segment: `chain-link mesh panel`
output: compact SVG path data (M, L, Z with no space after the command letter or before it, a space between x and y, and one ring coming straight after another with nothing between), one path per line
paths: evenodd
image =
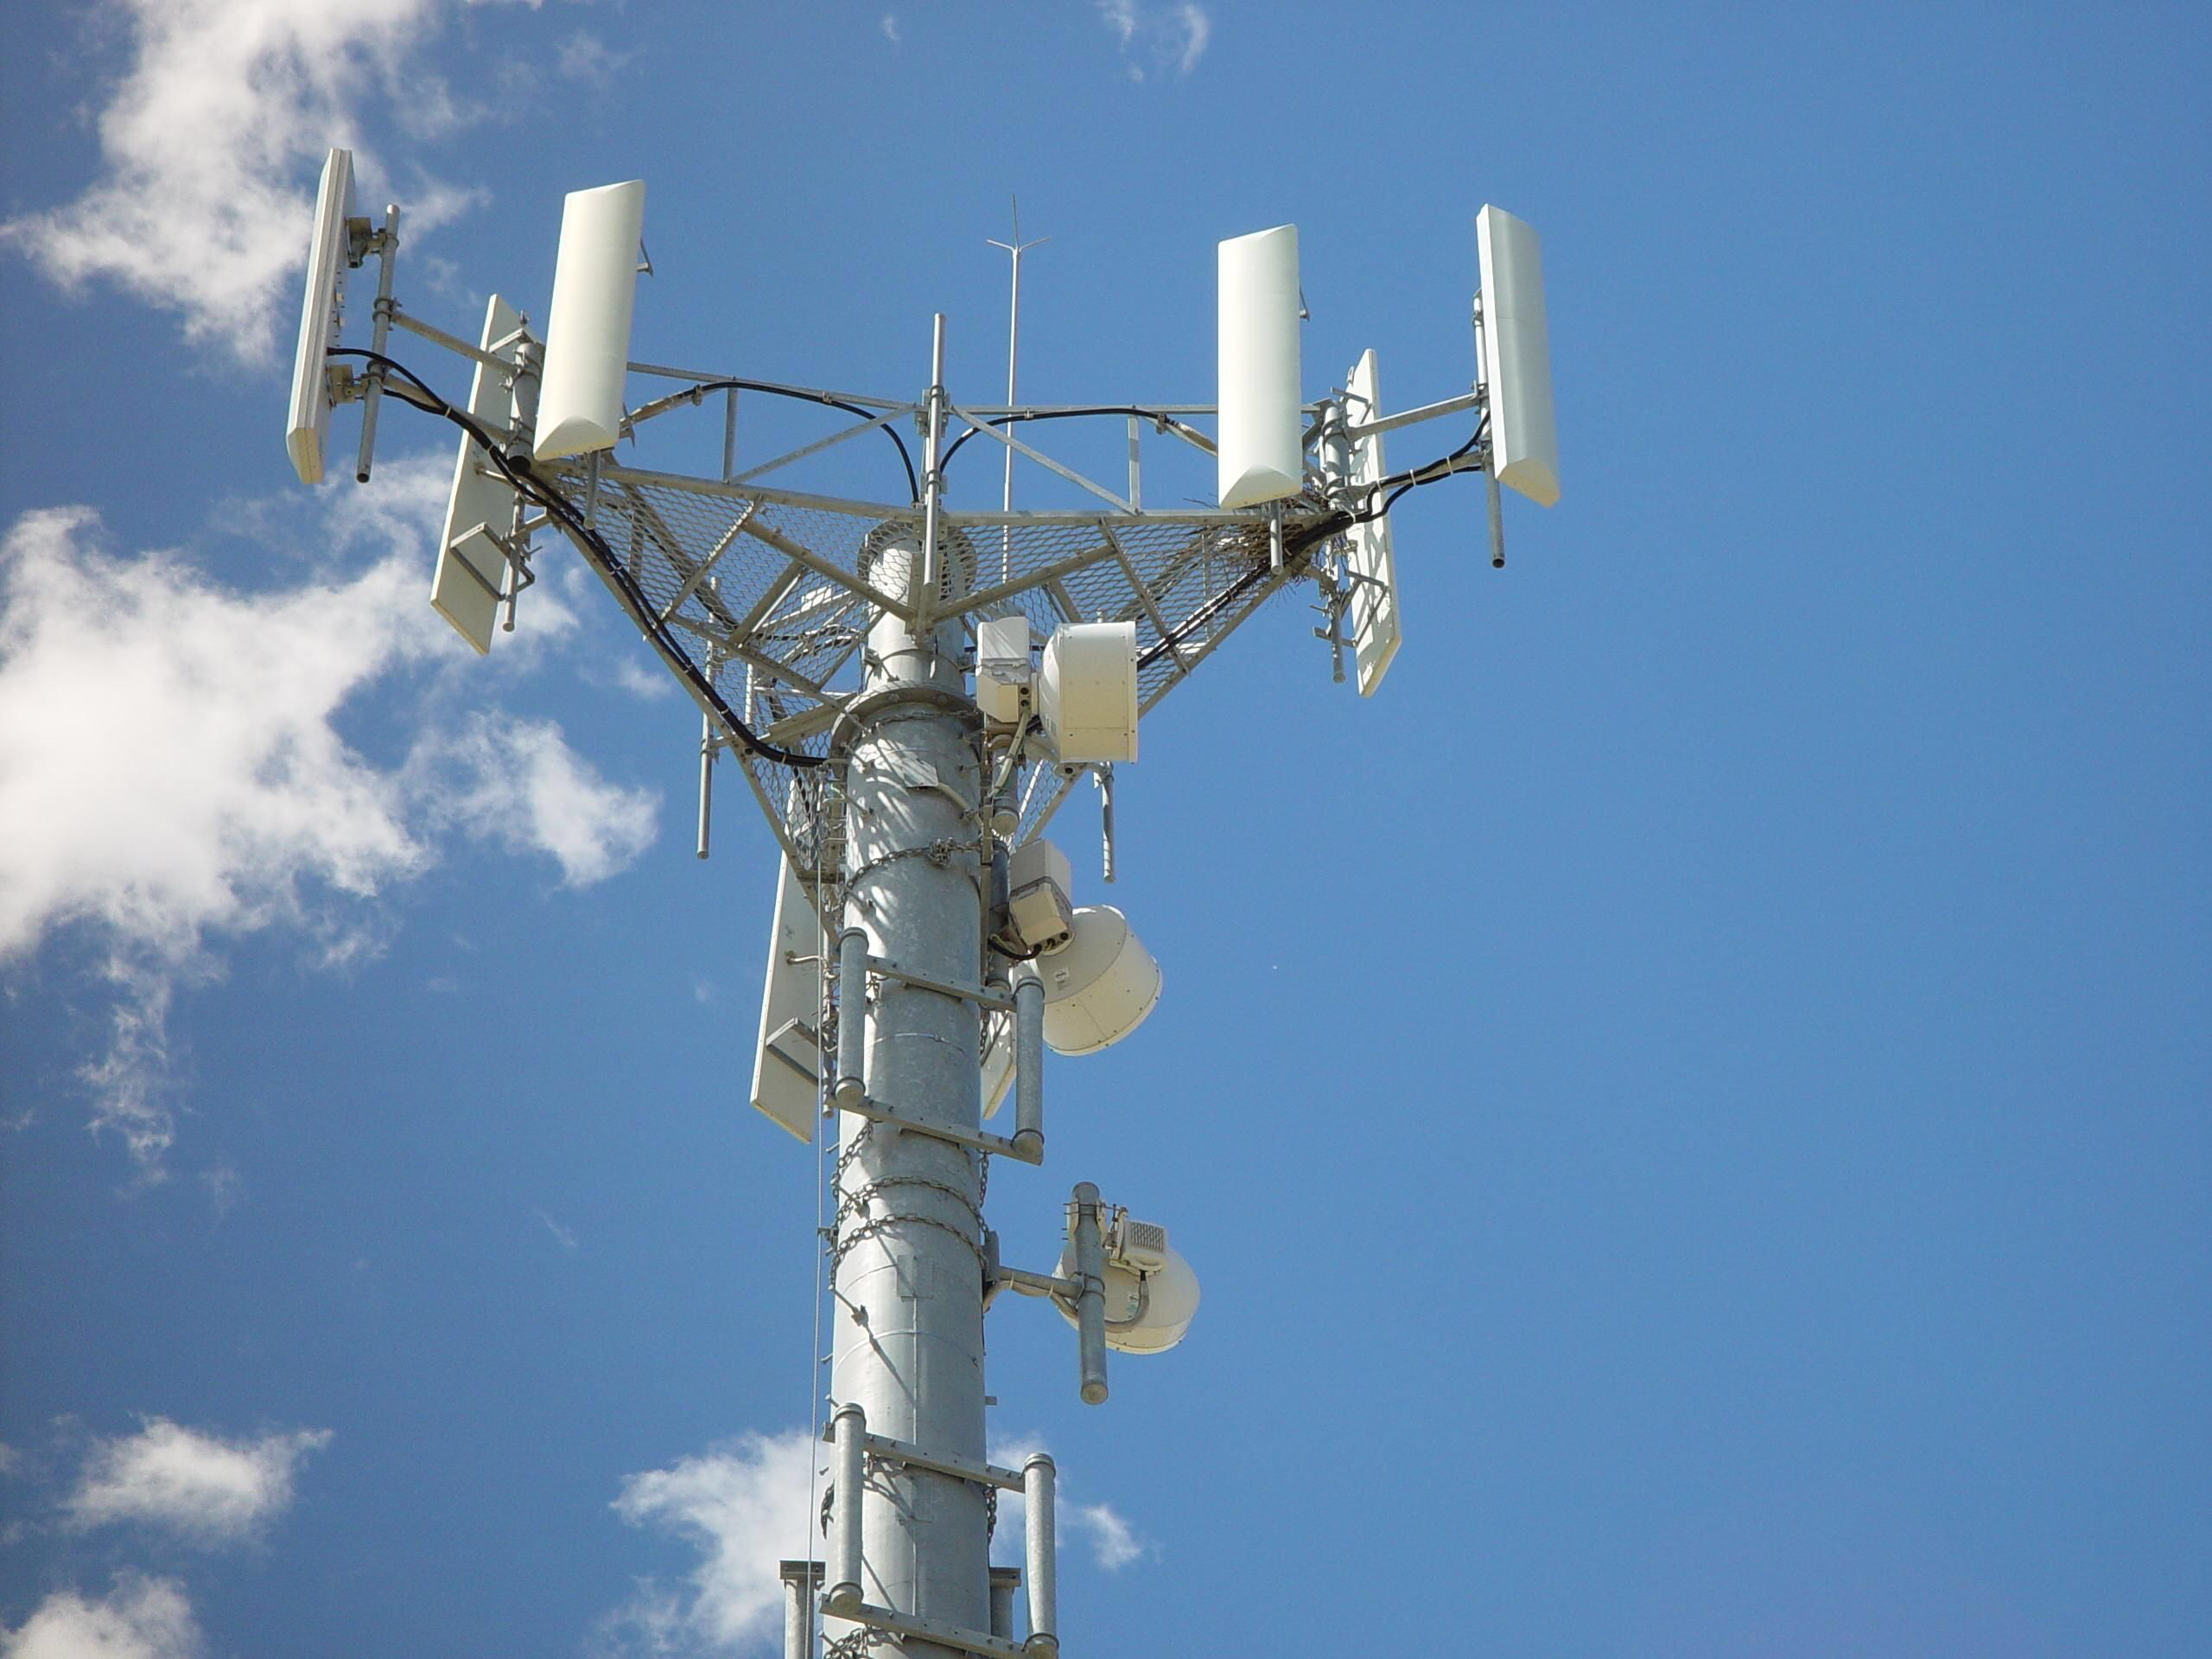
M826 756L843 702L860 688L865 631L886 596L869 585L873 550L894 536L920 540L922 510L791 497L784 492L602 467L597 477L572 467L558 481L586 517L696 689L709 685L756 735L786 752ZM965 616L1026 615L1040 639L1065 621L1131 620L1137 626L1141 707L1148 709L1261 602L1305 570L1300 558L1277 565L1265 518L1215 514L1034 515L1002 524L996 516L946 513L941 516L942 602ZM735 753L802 880L836 872L842 817L833 768L785 765L736 747ZM1076 772L1033 762L1020 780L1024 839L1048 817ZM1300 499L1284 520L1292 535L1326 511L1319 501Z

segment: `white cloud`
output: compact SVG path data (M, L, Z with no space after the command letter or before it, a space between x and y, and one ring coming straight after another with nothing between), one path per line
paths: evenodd
M1136 0L1096 0L1101 20L1114 35L1131 79L1145 80L1148 71L1169 71L1185 77L1194 70L1210 44L1212 23L1208 11L1191 0L1158 7L1141 4Z
M381 90L417 127L451 124L449 104L435 76L402 73L408 56L434 29L443 0L106 0L132 36L135 59L98 118L104 174L73 203L0 226L0 239L31 256L55 281L73 289L96 277L112 281L146 302L181 314L188 340L220 346L248 362L267 361L288 300L286 276L303 257L314 175L327 146L353 146L365 175L377 176L373 158L359 149L359 91ZM477 196L426 179L410 194L410 236L455 216Z
M600 37L588 30L578 30L564 39L556 51L555 67L558 76L604 88L637 55L635 52L615 52Z
M607 783L568 747L556 723L479 712L450 735L425 735L410 759L410 769L426 780L422 788L429 817L519 851L547 852L560 864L565 885L582 887L603 880L632 863L655 837L658 795Z
M6 1659L193 1659L203 1651L203 1640L187 1598L176 1580L119 1573L110 1593L91 1603L72 1590L49 1594L22 1627L10 1632L0 1627L0 1655Z
M600 880L633 859L653 836L654 797L603 782L549 723L480 712L452 734L419 735L399 764L380 765L340 737L335 721L403 667L465 653L424 604L426 518L438 510L437 462L380 468L378 487L319 495L306 524L264 527L355 568L255 594L219 586L176 552L119 556L105 546L96 514L79 506L27 513L0 537L0 963L23 957L63 927L90 929L115 996L108 1052L83 1072L94 1094L94 1127L118 1132L143 1171L156 1172L175 1133L166 1018L177 988L220 973L210 940L284 925L304 932L324 963L339 963L373 948L372 899L434 861L428 830L450 825L556 859L569 886ZM543 586L529 610L531 636L559 638L575 619ZM233 515L250 524L278 516L247 505Z
M1154 1547L1141 1537L1119 1513L1105 1503L1074 1505L1070 1515L1078 1529L1090 1534L1096 1560L1106 1571L1118 1571L1150 1552Z
M783 1593L776 1563L810 1554L816 1541L810 1494L821 1446L801 1429L769 1437L751 1433L671 1466L628 1477L613 1506L625 1521L671 1532L700 1548L703 1559L683 1591L652 1582L642 1584L632 1601L602 1624L601 1642L614 1651L661 1654L728 1649L772 1638L781 1630Z
M899 43L901 37L899 24L895 14L887 12L880 17L880 29L884 37L893 44Z
M541 1207L535 1212L557 1243L565 1252L572 1254L577 1251L580 1246L579 1237L575 1230L558 1222Z
M126 1521L161 1527L202 1546L233 1543L251 1537L292 1503L295 1468L306 1454L329 1444L328 1430L305 1430L235 1441L199 1433L156 1416L133 1436L96 1442L64 1510L72 1527L81 1529Z

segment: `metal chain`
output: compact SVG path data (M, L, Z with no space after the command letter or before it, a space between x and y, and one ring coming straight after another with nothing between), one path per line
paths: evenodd
M981 836L961 841L942 836L925 845L899 849L882 855L848 872L844 878L844 887L849 894L862 880L880 868L904 859L925 858L939 868L948 867L955 855L970 852L980 854L985 849Z

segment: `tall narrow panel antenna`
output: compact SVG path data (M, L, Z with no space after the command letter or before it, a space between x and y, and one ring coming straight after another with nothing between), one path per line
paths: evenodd
M327 349L337 342L340 309L349 258L347 220L353 215L353 189L351 150L333 148L328 153L321 179L309 251L288 423L286 449L302 482L315 485L322 477L324 441L331 407L327 387Z
M1476 216L1483 298L1484 373L1488 389L1492 467L1497 480L1542 506L1554 505L1560 494L1539 238L1524 221L1486 204Z
M620 435L645 188L640 180L567 194L547 328L534 454L541 461L613 448Z
M1303 486L1303 448L1300 420L1298 248L1295 226L1285 226L1220 242L1218 271L1218 505L1239 509L1297 494Z
M1362 696L1372 696L1399 649L1402 639L1399 601L1395 585L1395 569L1388 513L1351 526L1347 533L1349 566L1354 582L1350 601L1357 690ZM1381 416L1375 352L1364 353L1347 378L1347 416L1354 426ZM1376 484L1385 474L1381 433L1373 431L1357 438L1353 447L1351 481L1357 488Z
M480 654L487 653L508 571L504 542L511 534L516 494L473 436L462 436L442 533L430 603ZM471 386L468 411L480 425L495 435L506 432L513 419L512 385L499 371L479 360ZM480 347L512 365L516 359L522 324L520 313L495 294L488 303Z
M773 918L750 1103L797 1138L810 1143L813 1139L822 1059L818 1026L821 979L817 964L823 946L818 918L787 858L779 861L780 881Z

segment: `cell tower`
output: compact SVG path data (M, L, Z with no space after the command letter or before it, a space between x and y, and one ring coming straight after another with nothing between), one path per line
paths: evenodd
M1388 512L1405 491L1465 471L1487 480L1492 563L1503 564L1498 486L1549 506L1559 493L1538 238L1524 223L1490 206L1477 213L1476 376L1470 391L1386 415L1370 351L1321 398L1302 394L1297 232L1286 226L1221 242L1217 404L999 405L957 403L944 381L944 318L935 319L928 390L918 401L833 391L628 360L645 187L631 181L569 195L543 332L495 295L474 345L412 317L392 295L399 209L378 226L354 213L350 153L330 152L318 201L286 443L303 482L320 480L331 408L362 404L357 479L369 479L379 400L389 394L462 429L430 601L480 653L512 626L541 532L566 537L701 711L698 855L708 855L715 767L734 762L782 849L750 1103L818 1153L835 1217L824 1239L833 1306L822 1558L784 1561L789 1659L893 1649L913 1656L1057 1655L1052 1460L995 1467L986 1455L983 1321L1001 1290L1050 1300L1075 1328L1079 1398L1108 1398L1108 1356L1172 1349L1197 1312L1198 1282L1166 1230L1078 1182L1065 1205L1065 1249L1047 1270L1007 1265L982 1213L989 1160L1040 1166L1046 1158L1045 1054L1089 1055L1128 1036L1157 1004L1161 973L1118 909L1077 903L1070 860L1043 833L1083 779L1101 790L1105 880L1112 880L1114 768L1137 760L1140 721L1274 594L1313 585L1338 680L1349 651L1359 693L1377 690L1402 639ZM1071 511L983 512L947 507L946 463L976 438L1046 470L1087 499ZM878 502L801 492L773 480L832 446L881 433L899 449L906 498ZM828 436L739 468L740 399L800 400L852 417ZM1022 431L1076 418L1126 423L1128 474L1109 487L1034 447ZM1146 440L1210 454L1218 476L1215 507L1144 505ZM617 442L711 418L720 414L721 467L710 475L622 464ZM1387 432L1457 416L1472 435L1430 464L1392 474L1382 461ZM386 353L397 327L474 365L464 405ZM380 272L366 349L340 343L346 274L375 256ZM1025 1498L1025 1568L993 1569L988 1540L1000 1493ZM1012 1095L1011 1134L985 1128Z

